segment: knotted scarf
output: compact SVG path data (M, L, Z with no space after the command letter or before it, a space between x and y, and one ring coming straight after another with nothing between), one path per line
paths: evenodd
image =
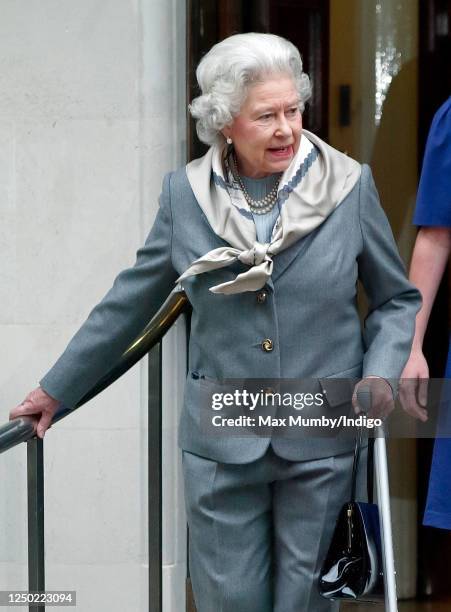
M187 277L227 266L237 260L251 267L230 281L209 288L214 293L230 294L262 289L272 273L274 256L317 228L347 196L360 178L361 167L359 163L333 148L312 133L303 130L298 150L289 166L282 175L278 191L278 204L280 211L269 243L257 242L255 224L247 202L227 163L230 147L218 144L213 145L204 156L189 163L186 167L187 176L195 197L215 233L231 246L211 250L193 262L176 281L181 282Z

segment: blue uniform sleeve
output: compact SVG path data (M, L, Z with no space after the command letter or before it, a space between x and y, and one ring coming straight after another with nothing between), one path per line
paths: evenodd
M451 226L451 96L437 111L432 122L426 146L417 199L416 208L413 221L416 226Z

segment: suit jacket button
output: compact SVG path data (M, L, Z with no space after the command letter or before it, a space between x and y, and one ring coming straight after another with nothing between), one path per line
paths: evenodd
M257 301L260 305L261 304L265 302L267 297L267 293L264 291L259 291L257 294Z
M273 350L273 343L271 339L266 339L262 341L261 346L263 351L269 352Z

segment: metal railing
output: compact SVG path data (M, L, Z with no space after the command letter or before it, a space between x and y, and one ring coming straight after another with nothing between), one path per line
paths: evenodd
M188 308L189 302L183 289L176 288L144 329L125 351L116 366L94 385L72 409L61 406L53 417L52 424L60 420L90 400L114 382L140 360L144 355L149 354L148 399L148 465L153 467L149 469L148 484L148 532L149 554L149 612L161 612L162 608L162 443L161 429L162 415L162 339L182 312ZM43 440L35 436L32 418L23 417L12 420L0 427L0 454L22 442L27 442L28 555L28 591L45 591L44 519L44 485ZM42 612L45 608L41 606L29 605L29 612Z

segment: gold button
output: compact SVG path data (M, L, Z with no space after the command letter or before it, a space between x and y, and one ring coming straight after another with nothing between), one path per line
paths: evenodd
M270 387L263 389L263 393L266 395L273 395L275 394L275 390L271 387Z
M260 304L265 302L267 297L267 293L264 291L259 291L257 294L257 302L260 303Z
M262 341L261 346L263 351L269 352L273 350L273 343L271 339L266 339Z

